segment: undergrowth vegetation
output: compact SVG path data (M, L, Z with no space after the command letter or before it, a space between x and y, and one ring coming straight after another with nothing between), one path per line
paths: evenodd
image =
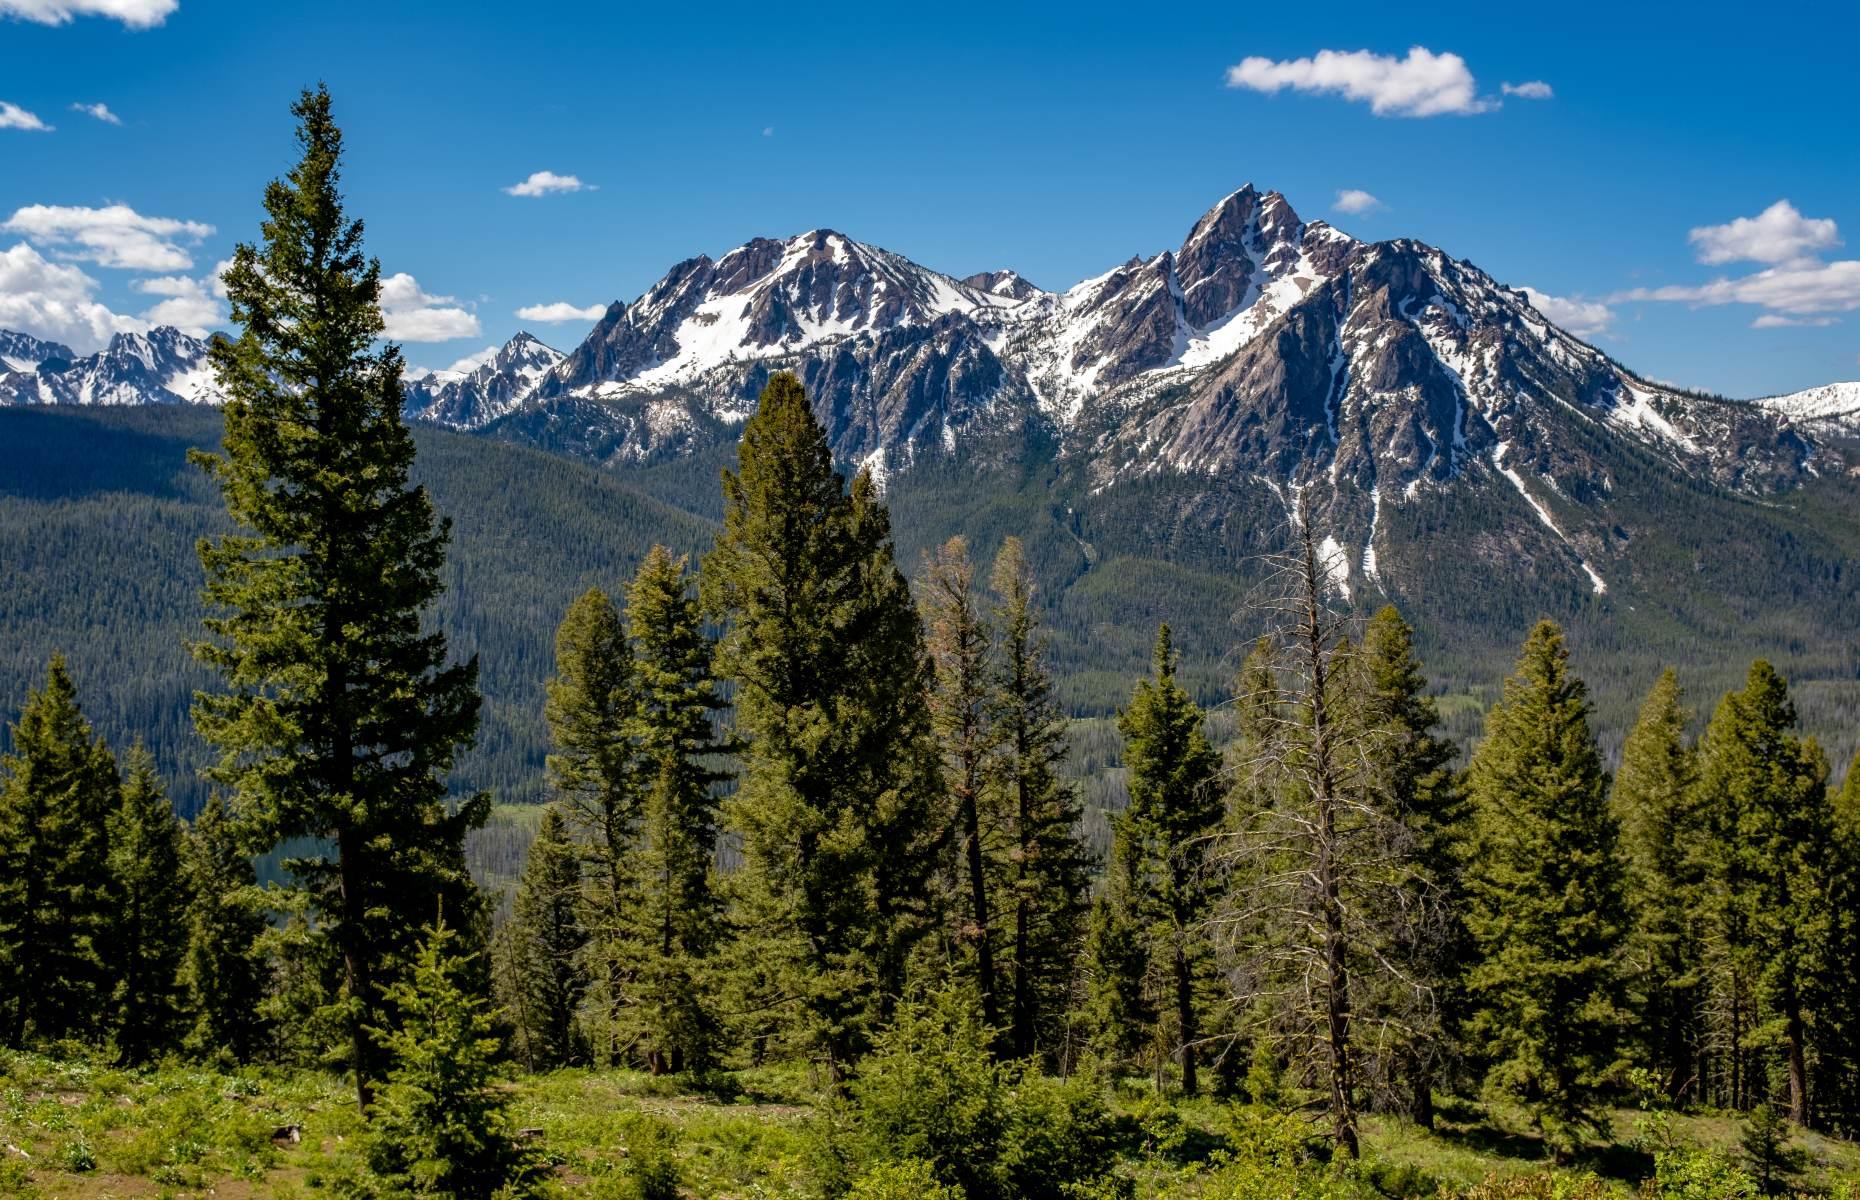
M541 1195L619 1200L798 1197L804 1200L1398 1200L1750 1200L1766 1194L1749 1150L1749 1122L1706 1114L1616 1113L1613 1141L1595 1145L1571 1166L1554 1167L1517 1115L1463 1103L1446 1105L1433 1132L1390 1117L1368 1117L1360 1162L1334 1161L1319 1128L1297 1112L1208 1099L1184 1100L1158 1095L1148 1080L1042 1076L972 1053L973 1029L930 1006L908 1012L844 1097L798 1066L677 1077L573 1068L524 1077L506 1086L515 1142L539 1169ZM366 1178L367 1139L343 1079L311 1070L252 1068L229 1072L170 1066L121 1071L76 1053L67 1059L20 1053L0 1056L0 1195L34 1198L343 1196ZM1784 1145L1790 1172L1768 1193L1860 1200L1860 1146L1796 1130Z

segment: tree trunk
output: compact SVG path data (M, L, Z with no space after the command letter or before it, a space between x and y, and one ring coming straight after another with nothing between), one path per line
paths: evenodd
M1178 927L1174 952L1174 970L1183 1093L1191 1098L1198 1093L1197 1050L1195 1043L1198 1036L1194 1011L1192 974L1183 942L1184 932Z
M1809 1101L1805 1054L1805 1030L1799 997L1793 976L1785 985L1784 998L1790 1114L1790 1120L1799 1125L1807 1125L1809 1113Z
M1330 1060L1330 1106L1337 1148L1354 1160L1360 1154L1353 1091L1353 1066L1350 1042L1349 977L1336 852L1336 774L1332 759L1328 672L1322 636L1322 582L1309 520L1302 521L1306 609L1304 637L1310 683L1310 715L1312 736L1313 796L1317 810L1316 870L1323 924L1325 1026Z
M975 927L977 970L984 1021L994 1037L1000 1028L999 1007L995 989L996 983L989 909L979 822L979 812L973 782L965 784L960 816L964 827L965 853L970 885L972 917Z
M345 828L338 831L336 838L343 924L342 949L345 983L350 999L346 1019L351 1045L351 1064L359 1108L365 1113L373 1101L373 1083L369 1066L369 1041L366 1028L367 1014L372 988L371 970L364 947L362 881L362 870L358 862L359 852L353 844L357 836L356 830Z

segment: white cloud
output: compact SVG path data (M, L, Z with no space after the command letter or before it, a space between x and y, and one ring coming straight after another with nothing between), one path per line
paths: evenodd
M500 347L493 345L461 357L445 369L449 373L468 374L489 363L497 356Z
M1828 327L1839 323L1838 318L1829 316L1819 317L1793 317L1766 313L1755 318L1751 324L1752 328L1760 329L1790 327Z
M599 319L607 309L604 305L577 306L564 301L524 306L515 311L521 320L546 323L591 320Z
M1337 211L1349 214L1360 214L1370 212L1384 207L1383 203L1376 196L1362 189L1342 189L1337 194L1333 207Z
M118 316L93 297L98 282L77 267L50 262L23 241L0 253L0 327L22 331L37 337L69 344L81 353L97 349L114 333L137 328L133 319Z
M0 0L0 16L9 16L45 25L64 25L79 16L99 16L116 20L131 28L145 29L162 24L166 17L178 9L180 0Z
M1723 225L1697 227L1690 231L1689 240L1697 249L1699 261L1710 265L1744 260L1768 263L1791 263L1812 258L1820 251L1841 245L1836 222L1831 219L1807 219L1786 199L1776 202L1757 216L1740 218Z
M477 317L459 305L454 297L426 294L411 274L397 273L382 279L379 298L388 337L403 342L439 342L461 337L476 337L481 331Z
M114 125L122 125L122 120L105 103L99 102L90 104L80 103L74 103L70 106L72 111L86 114L100 121Z
M194 262L178 243L183 240L197 242L215 231L213 226L199 222L144 216L126 205L118 204L100 208L36 205L20 208L0 228L58 247L68 257L108 267L147 271L173 271L190 269Z
M53 127L46 124L35 114L10 102L0 101L0 129L16 129L30 131L50 132Z
M1591 337L1607 332L1614 316L1612 310L1603 302L1553 296L1528 286L1521 289L1528 297L1533 307L1559 327L1580 337Z
M1548 100L1554 98L1554 91L1549 83L1539 80L1533 80L1517 84L1505 82L1501 86L1501 91L1504 95L1533 100Z
M762 136L766 138L774 136L775 130L773 126L765 126L762 131Z
M143 314L142 319L151 325L172 325L193 336L202 337L211 329L224 323L227 316L213 295L219 286L217 275L205 280L184 276L169 276L137 280L130 285L137 291L165 298Z
M1680 285L1635 289L1610 298L1619 300L1684 302L1708 307L1735 303L1755 305L1778 312L1797 315L1860 310L1860 261L1845 260L1826 263L1814 262L1773 267L1741 278L1721 278L1699 286Z
M1278 61L1254 55L1227 70L1226 86L1270 94L1289 89L1306 92L1337 94L1351 100L1368 102L1376 115L1422 117L1449 114L1472 114L1492 110L1497 102L1478 96L1476 80L1459 54L1437 54L1417 45L1403 59L1361 51L1323 50L1313 57Z
M576 192L584 190L596 190L594 185L586 184L575 175L560 175L548 170L533 172L525 181L501 189L511 196L536 197L559 192Z
M1860 260L1822 261L1816 252L1842 245L1834 220L1804 218L1788 201L1779 201L1757 216L1692 230L1689 236L1702 262L1719 263L1745 260L1774 264L1744 276L1718 278L1699 285L1672 285L1628 290L1610 298L1614 301L1680 302L1700 306L1746 304L1766 310L1752 322L1758 329L1819 322L1827 314L1860 310Z

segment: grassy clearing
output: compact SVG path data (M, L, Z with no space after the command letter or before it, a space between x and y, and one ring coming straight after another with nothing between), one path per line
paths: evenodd
M166 1068L130 1073L82 1061L0 1054L0 1194L49 1200L182 1197L315 1199L357 1166L358 1120L347 1084L332 1075L307 1070ZM821 1143L818 1082L801 1069L736 1072L703 1081L660 1079L630 1071L562 1070L509 1084L513 1121L550 1167L552 1192L617 1200L637 1195L638 1176L654 1162L673 1165L682 1196L751 1199L816 1195ZM1432 1196L1495 1181L1522 1189L1549 1169L1536 1140L1507 1117L1470 1105L1447 1105L1435 1133L1380 1116L1365 1120L1366 1171L1328 1196ZM1134 1089L1115 1098L1122 1130L1120 1174L1139 1198L1304 1197L1304 1190L1237 1191L1215 1164L1235 1129L1235 1111L1213 1100L1166 1104ZM1616 1115L1612 1141L1593 1150L1571 1173L1598 1176L1584 1196L1632 1196L1653 1162L1642 1142L1644 1115L1626 1110ZM1816 1192L1860 1176L1860 1146L1802 1133L1795 1141L1806 1162L1796 1185ZM1735 1155L1742 1123L1731 1116L1678 1116L1672 1125L1678 1141Z

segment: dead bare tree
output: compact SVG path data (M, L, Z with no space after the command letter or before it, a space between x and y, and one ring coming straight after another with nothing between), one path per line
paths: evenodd
M1255 605L1269 625L1242 668L1237 699L1240 736L1230 767L1233 785L1230 819L1213 859L1226 882L1212 925L1241 1030L1276 1038L1320 1092L1338 1151L1358 1155L1358 1101L1364 1054L1387 1059L1389 1045L1433 1003L1426 979L1407 967L1403 949L1428 906L1425 884L1410 866L1410 837L1398 813L1391 812L1378 781L1378 747L1385 733L1368 717L1348 614L1332 600L1334 563L1315 533L1303 500L1291 511L1291 548L1268 560L1269 576Z

